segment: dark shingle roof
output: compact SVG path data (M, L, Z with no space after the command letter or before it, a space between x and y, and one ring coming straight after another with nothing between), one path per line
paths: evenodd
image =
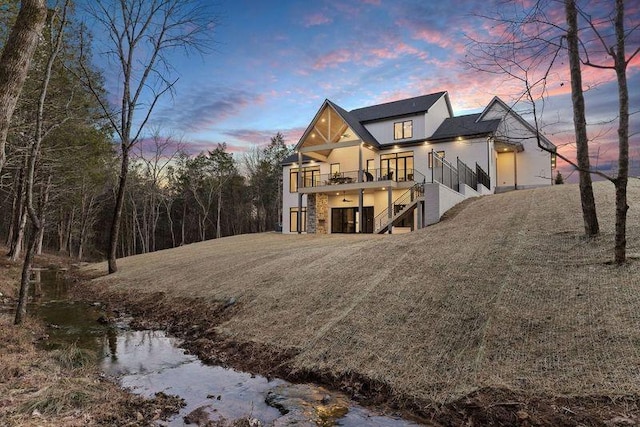
M445 91L407 99L351 110L350 112L359 122L366 122L395 117L408 115L426 111L439 99L446 93Z
M444 121L429 139L430 140L435 140L451 138L461 136L470 136L487 134L496 131L501 120L500 119L475 121L480 117L481 113L474 114L448 118Z

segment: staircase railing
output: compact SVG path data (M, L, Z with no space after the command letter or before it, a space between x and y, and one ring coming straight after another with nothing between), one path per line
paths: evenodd
M480 184L484 185L487 189L491 189L491 181L489 176L476 162L476 172L479 185Z
M397 199L393 201L392 206L394 210L391 216L389 214L389 207L385 208L382 212L375 216L374 221L374 232L377 233L391 225L396 220L406 212L418 198L424 196L424 183L418 183L400 195Z

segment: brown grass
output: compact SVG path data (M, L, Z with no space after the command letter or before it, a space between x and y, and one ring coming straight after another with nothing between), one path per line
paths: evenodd
M331 373L337 377L354 374L388 385L394 394L419 401L449 401L485 386L558 395L615 395L640 394L640 183L634 179L629 186L628 244L629 264L619 267L612 265L614 196L611 184L598 182L595 187L603 235L591 241L583 239L578 187L567 185L483 197L467 203L453 218L411 234L387 236L306 236L269 234L237 236L119 260L119 273L93 281L99 286L114 291L128 290L141 294L164 292L167 299L191 298L212 302L237 298L234 315L217 327L217 332L228 339L292 351L293 370ZM96 272L107 268L102 264L91 266Z
M179 410L182 400L172 396L159 395L149 400L129 394L114 383L102 378L95 364L96 356L73 345L65 348L49 352L39 349L36 344L41 340L46 340L46 334L41 322L28 318L20 327L13 325L15 302L10 299L5 303L0 301L0 426L65 426L114 425L147 426L154 420L166 417ZM21 263L13 263L5 260L0 266L0 288L4 296L16 296L21 268ZM36 258L39 266L67 266L69 262L68 258L47 255Z
M44 334L39 324L29 319L22 327L12 326L10 316L0 314L0 353L2 362L0 366L0 426L38 426L43 425L64 426L111 425L125 425L138 426L149 425L153 420L169 416L173 407L177 413L181 401L174 397L160 395L150 401L131 395L113 383L100 377L95 365L88 361L86 353L75 347L49 352L36 349L34 342Z

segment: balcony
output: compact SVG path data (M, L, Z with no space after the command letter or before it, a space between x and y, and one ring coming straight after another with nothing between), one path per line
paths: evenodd
M362 180L360 180L360 171L348 171L330 174L308 173L303 178L300 192L304 194L363 189L404 188L408 188L417 182L424 182L424 176L412 169L373 169L375 170L362 171Z

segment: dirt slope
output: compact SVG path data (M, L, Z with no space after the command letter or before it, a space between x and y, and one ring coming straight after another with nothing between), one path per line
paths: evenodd
M612 185L602 182L595 186L603 235L592 242L583 240L578 187L569 185L488 196L468 202L442 223L408 234L387 236L293 236L270 234L237 236L119 260L119 273L93 280L100 288L112 291L132 290L138 295L162 291L168 299L192 297L202 302L235 301L233 314L216 328L216 333L236 342L249 342L293 353L293 370L331 373L337 376L354 373L389 386L392 394L418 400L449 401L483 387L499 387L551 394L602 395L639 394L640 386L640 183L635 179L630 184L628 242L629 264L619 268L608 263L612 259L614 198ZM91 266L104 272L105 264Z

